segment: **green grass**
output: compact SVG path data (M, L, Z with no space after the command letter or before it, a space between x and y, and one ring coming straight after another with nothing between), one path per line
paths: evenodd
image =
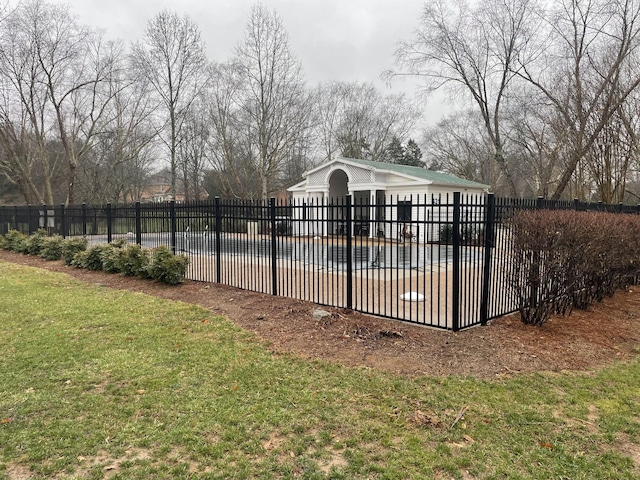
M640 477L640 362L617 364L603 371L581 374L537 374L487 381L464 378L403 378L372 371L303 360L291 355L273 355L262 341L200 307L81 283L61 274L0 262L0 478L115 478L126 479L171 478L378 478L382 479L433 478L631 479ZM460 411L467 406L466 415L451 427Z

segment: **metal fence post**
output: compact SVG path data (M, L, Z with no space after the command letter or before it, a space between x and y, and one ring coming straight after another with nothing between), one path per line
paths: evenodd
M135 204L135 226L136 244L141 245L142 241L141 212L141 205L138 200Z
M271 261L272 291L272 295L278 295L278 287L277 264L277 252L276 217L276 199L272 197L269 201L270 213L271 246Z
M460 327L460 283L461 279L460 270L460 245L461 241L460 230L461 202L461 192L454 192L453 197L454 202L453 213L453 267L452 278L453 282L452 299L452 331L459 331Z
M43 206L43 228L49 232L48 223L48 211L47 206L45 203Z
M220 198L215 196L215 240L216 262L216 284L221 282L221 229L222 222L220 204Z
M107 203L106 207L107 227L107 243L111 243L112 241L112 207L111 203Z
M170 209L170 248L175 255L176 251L176 245L177 223L175 205L175 200L171 200L169 205Z
M65 205L61 204L60 216L61 220L60 228L61 230L61 234L63 238L66 238L66 222L65 209Z
M347 194L346 199L346 245L347 250L346 253L346 299L346 308L351 309L353 308L353 268L352 235L353 228L352 223L352 196Z
M489 292L491 283L492 261L492 253L494 245L495 213L495 198L494 194L488 194L486 199L485 210L484 248L483 280L482 289L482 294L480 316L481 325L487 325L489 314Z
M82 230L83 238L86 238L87 234L87 206L84 202L81 207L82 215Z
M27 205L27 222L29 227L29 233L31 233L33 231L37 231L37 229L33 230L32 229L33 224L32 211L32 207L29 203L29 205Z

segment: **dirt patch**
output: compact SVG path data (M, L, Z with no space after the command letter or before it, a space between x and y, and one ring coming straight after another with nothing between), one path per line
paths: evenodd
M87 457L81 456L77 457L79 464L79 468L76 474L81 477L89 477L92 470L96 467L100 467L103 473L103 478L110 479L120 474L122 469L121 466L123 462L137 462L146 461L151 462L153 458L152 451L139 448L132 448L125 451L123 457L119 458L112 457L108 452L102 451L98 452L94 457Z
M637 443L632 442L629 438L627 434L620 434L616 442L616 448L621 454L630 458L636 470L640 470L640 448Z
M28 467L15 463L9 463L5 473L8 480L28 480L33 477L33 473Z
M131 290L174 300L181 300L203 306L267 340L273 352L291 352L309 359L318 359L354 366L373 368L404 375L456 375L489 378L533 371L594 370L617 360L627 360L637 356L640 337L640 287L621 292L586 311L576 311L569 317L554 317L542 327L523 326L516 314L491 321L489 325L453 333L365 315L341 309L323 308L332 314L320 320L314 320L313 311L322 307L298 300L255 293L215 284L189 281L182 285L173 287L151 281L67 267L61 262L47 262L41 258L0 251L1 260L65 273L80 280L113 288Z
M324 475L329 475L334 468L338 470L342 469L347 467L349 463L341 451L331 450L330 448L330 454L329 458L324 459L320 459L318 463L319 468Z

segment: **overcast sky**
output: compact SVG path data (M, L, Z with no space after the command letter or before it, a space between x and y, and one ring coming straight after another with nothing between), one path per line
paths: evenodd
M291 48L301 62L307 79L311 84L331 80L356 81L371 81L382 89L388 88L380 79L381 73L392 66L394 52L400 39L409 39L418 24L424 0L262 0L263 5L279 14L289 34ZM68 4L82 23L106 30L108 38L118 38L128 41L141 39L148 20L164 8L189 16L198 23L207 46L208 55L211 60L222 61L230 57L243 36L250 10L258 2L251 0L53 0L57 3ZM398 80L392 84L391 91L401 91L413 95L415 82Z
M423 0L306 0L263 0L262 5L279 14L290 36L291 47L303 64L307 78L313 82L331 79L350 80L376 80L382 71L391 66L396 45L400 39L408 37L417 26ZM56 2L69 5L83 23L104 29L109 37L130 40L141 39L148 20L164 8L190 16L199 25L211 59L221 61L229 57L235 45L242 39L251 7L258 2L251 0L55 0Z

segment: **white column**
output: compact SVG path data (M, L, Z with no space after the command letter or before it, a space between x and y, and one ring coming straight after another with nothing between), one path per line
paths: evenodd
M327 206L329 202L329 189L327 188L323 193L323 195L320 201L323 207L320 209L322 221L321 226L321 230L319 233L320 236L328 236L329 232L328 209Z
M374 238L375 235L377 235L377 219L375 218L376 208L375 202L376 200L376 190L370 190L369 228L369 238Z

